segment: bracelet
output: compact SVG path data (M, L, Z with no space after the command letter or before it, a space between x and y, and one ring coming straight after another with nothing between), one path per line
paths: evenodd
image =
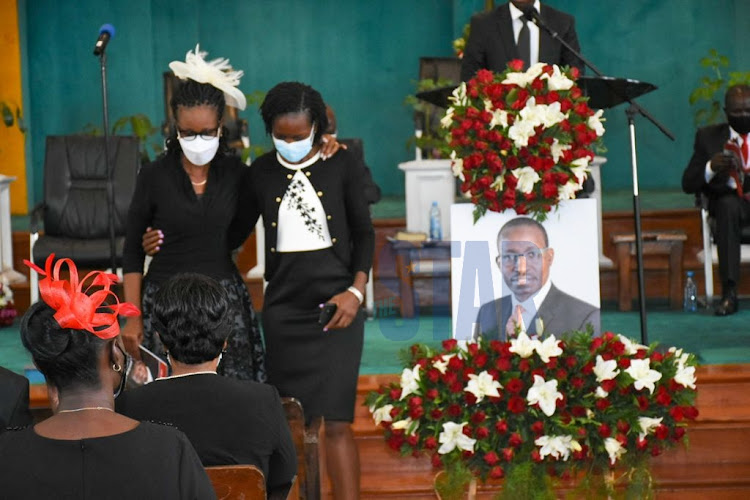
M360 305L362 304L364 300L364 296L363 295L356 287L352 286L351 286L347 288L348 291L355 295Z

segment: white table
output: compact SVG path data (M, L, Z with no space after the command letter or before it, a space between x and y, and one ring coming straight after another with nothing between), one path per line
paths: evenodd
M7 283L11 283L26 282L25 276L13 269L13 251L11 221L10 196L10 184L17 178L0 174L0 281Z

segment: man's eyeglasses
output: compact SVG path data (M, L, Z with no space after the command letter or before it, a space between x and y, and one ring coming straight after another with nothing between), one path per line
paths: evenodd
M205 140L209 140L215 138L219 134L220 126L215 129L205 130L198 134L192 131L183 131L177 130L177 136L178 138L189 142L195 140L199 136Z
M546 247L541 249L537 248L528 250L523 253L516 253L504 252L496 257L496 262L500 265L505 265L507 266L515 264L519 258L524 257L526 261L531 263L540 261L545 251L549 249Z

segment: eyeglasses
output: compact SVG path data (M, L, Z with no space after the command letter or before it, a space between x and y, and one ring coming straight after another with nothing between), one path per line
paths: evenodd
M509 266L515 264L519 258L524 257L528 263L534 263L540 261L545 251L549 249L546 247L541 249L536 248L528 250L523 253L516 253L504 252L496 257L496 262L500 265Z
M205 130L198 134L192 131L183 131L177 130L177 136L178 138L189 142L195 140L199 136L205 140L209 140L219 136L220 126L215 129L209 129Z

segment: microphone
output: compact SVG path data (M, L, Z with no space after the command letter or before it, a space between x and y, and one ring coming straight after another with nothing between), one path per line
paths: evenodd
M539 26L545 26L546 28L546 23L542 20L539 14L533 6L534 5L526 5L521 9L523 13L526 20L533 22Z
M105 24L100 27L99 36L96 42L93 53L96 56L102 55L110 39L114 36L115 32L115 28L110 24Z

